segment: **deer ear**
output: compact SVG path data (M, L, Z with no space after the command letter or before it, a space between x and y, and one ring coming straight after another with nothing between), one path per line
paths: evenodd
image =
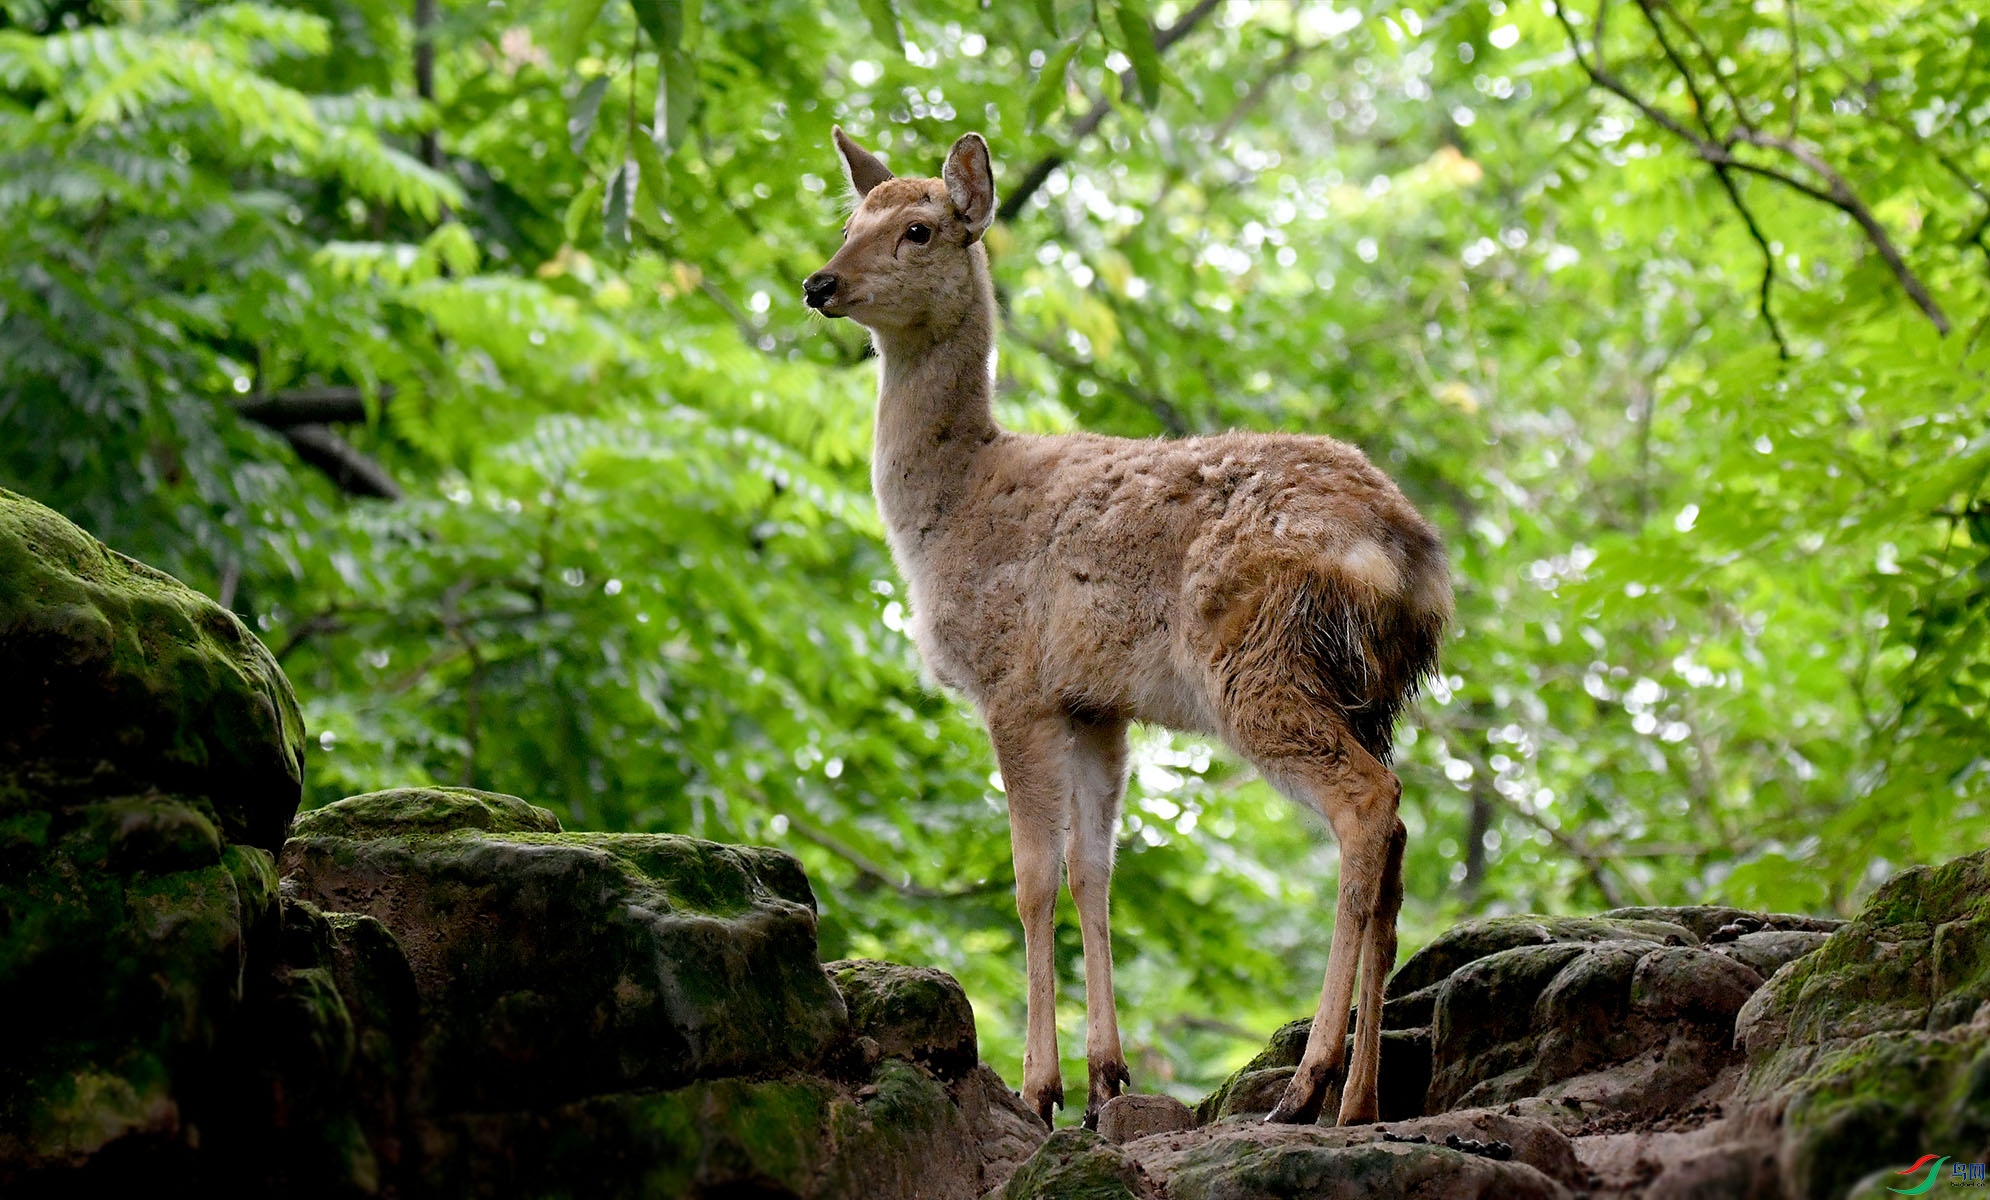
M996 206L991 157L987 146L980 134L969 133L962 136L950 150L942 174L950 199L967 226L970 241L979 239L992 221Z
M833 139L842 161L846 178L852 191L860 198L866 195L878 184L893 177L891 172L881 161L850 138L838 126L833 128Z

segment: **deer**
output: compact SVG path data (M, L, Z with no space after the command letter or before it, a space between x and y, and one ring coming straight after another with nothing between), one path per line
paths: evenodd
M1036 436L1000 428L992 411L997 307L984 238L997 211L992 158L979 133L958 138L937 178L900 178L838 127L831 132L853 203L839 250L802 284L807 308L866 327L880 364L871 479L892 555L906 584L910 635L931 677L968 698L987 727L1006 799L1027 982L1023 1100L1047 1124L1064 1104L1055 1014L1054 907L1063 874L1079 917L1085 974L1088 1127L1131 1080L1120 1043L1112 976L1108 898L1128 771L1130 723L1219 737L1287 798L1322 815L1340 847L1336 908L1321 996L1301 1062L1266 1121L1315 1124L1337 1090L1339 1124L1377 1121L1383 987L1395 961L1406 829L1398 815L1402 784L1390 767L1394 724L1436 666L1453 601L1447 558L1438 534L1393 482L1354 447L1329 437L1252 431L1146 441L1078 432Z

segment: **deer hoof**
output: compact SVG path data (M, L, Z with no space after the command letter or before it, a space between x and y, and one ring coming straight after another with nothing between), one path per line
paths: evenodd
M1276 1105L1265 1118L1266 1124L1315 1124L1321 1112L1325 1095L1329 1089L1320 1084L1309 1089L1302 1086L1299 1076L1295 1075Z
M1094 1128L1096 1114L1110 1100L1131 1087L1130 1074L1123 1060L1114 1060L1089 1063L1089 1087L1088 1091L1087 1128Z
M1372 1093L1357 1103L1351 1096L1345 1100L1338 1115L1338 1125L1345 1126L1368 1124L1376 1123L1379 1119L1377 1097Z
M1053 1080L1042 1084L1026 1086L1022 1094L1025 1104L1035 1111L1047 1127L1053 1126L1053 1111L1064 1107L1063 1089L1059 1081Z

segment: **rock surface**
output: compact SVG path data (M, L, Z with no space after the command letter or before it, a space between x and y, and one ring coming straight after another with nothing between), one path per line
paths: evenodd
M277 879L272 856L299 798L303 731L294 697L271 657L232 615L168 577L116 554L47 508L0 490L0 955L0 991L12 1028L0 1052L0 1191L34 1171L62 1171L109 1156L140 1178L146 1161L188 1153L199 1122L220 1106L210 1083L253 995L245 981L277 946Z
M1824 940L1828 924L1804 917L1743 913L1721 908L1624 909L1595 918L1496 918L1457 925L1403 964L1386 990L1385 1027L1429 1026L1431 1070L1424 1111L1509 1102L1525 1098L1570 1099L1615 1112L1655 1114L1690 1106L1740 1060L1732 1047L1734 1016L1763 981L1757 966L1781 966L1780 955L1805 953ZM1707 942L1740 920L1755 939L1742 954L1736 933L1720 943Z
M852 1033L873 1043L878 1055L920 1063L944 1078L956 1078L973 1069L979 1062L973 1011L960 984L942 971L869 960L844 960L825 965L847 1005Z
M777 851L728 846L675 836L539 832L553 817L511 797L411 790L352 798L310 814L283 852L281 868L300 896L329 911L363 912L380 920L405 946L426 1013L417 1097L425 1107L506 1110L637 1088L678 1086L696 1079L813 1069L849 1030L845 1004L816 957L814 898L797 861ZM406 828L374 819L382 808L418 813Z
M1895 876L1877 890L1854 921L1833 935L1820 951L1781 968L1741 1012L1736 1038L1749 1060L1741 1094L1758 1129L1781 1121L1774 1140L1778 1164L1792 1195L1846 1196L1881 1162L1909 1163L1930 1150L1964 1163L1990 1161L1990 851L1931 868L1916 868Z
M1153 1185L1129 1154L1096 1133L1082 1129L1067 1128L1052 1132L1033 1156L1009 1180L1001 1193L1002 1200L1159 1200Z
M1221 1122L1185 1133L1162 1134L1127 1144L1121 1151L1147 1178L1161 1180L1167 1200L1307 1200L1386 1196L1461 1198L1561 1199L1571 1195L1562 1181L1582 1178L1569 1141L1548 1125L1476 1111L1383 1125L1336 1128L1266 1125L1254 1120Z
M564 833L554 815L510 795L408 787L359 796L295 817L305 738L287 682L239 621L186 588L106 549L50 511L0 491L0 679L0 763L0 997L21 1033L0 1049L0 1191L12 1198L128 1192L440 1197L473 1195L913 1200L1275 1200L1366 1195L1766 1200L1884 1196L1923 1152L1990 1162L1990 851L1894 876L1849 924L1712 907L1622 909L1595 917L1506 917L1461 923L1405 962L1387 986L1380 1125L1342 1129L1261 1124L1303 1051L1308 1021L1293 1021L1194 1110L1169 1097L1127 1095L1104 1106L1102 1131L1048 1131L979 1057L972 1010L955 980L927 968L866 961L818 962L814 895L797 861L780 851L671 836Z
M271 657L232 615L169 578L116 554L45 508L0 491L0 938L0 994L18 1032L0 1051L0 1191L11 1198L130 1193L337 1196L975 1197L1000 1187L1047 1133L977 1054L972 1014L957 983L938 971L854 961L827 973L816 954L814 897L797 861L779 851L674 837L564 833L553 815L514 797L458 789L407 788L355 797L297 817L305 738L294 697Z
M112 551L50 509L0 488L0 688L0 807L14 833L30 834L64 805L156 792L174 796L227 842L277 852L301 795L303 728L295 698L271 655L231 613L161 572ZM183 834L188 819L175 815L155 838L171 842Z
M552 815L511 797L444 789L407 789L349 799L305 815L282 857L286 884L303 900L376 918L406 949L422 1012L406 1097L419 1154L408 1173L436 1194L554 1194L586 1179L590 1196L750 1195L770 1197L977 1196L1002 1182L1046 1133L993 1073L978 1065L972 1012L958 984L940 971L865 960L822 965L816 953L814 897L797 862L781 852L673 836L562 833Z
M1196 1112L1180 1101L1168 1096L1126 1093L1112 1098L1101 1107L1098 1116L1098 1133L1111 1143L1122 1145L1151 1135L1185 1131L1198 1125Z

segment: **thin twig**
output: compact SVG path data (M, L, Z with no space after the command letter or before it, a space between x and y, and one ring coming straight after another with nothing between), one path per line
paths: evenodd
M1791 92L1789 107L1788 136L1792 138L1797 136L1800 116L1803 78L1797 16L1797 0L1785 0L1788 34L1790 44Z
M1720 91L1728 100L1734 112L1737 122L1746 128L1754 128L1743 102L1719 67L1719 60L1691 24L1678 14L1667 0L1640 0L1640 4L1653 28L1663 42L1664 36L1653 3L1663 4L1665 11L1680 28L1707 67ZM1668 44L1667 53L1677 65L1681 65Z
M968 898L1007 890L1011 885L1011 880L1000 878L985 880L963 888L950 890L936 889L915 883L907 876L895 874L853 848L823 831L815 829L791 816L786 816L789 831L831 852L855 868L862 878L890 888L909 899L950 900Z
M1686 143L1704 162L1717 167L1729 167L1767 178L1849 215L1859 225L1903 289L1943 336L1952 329L1947 317L1906 262L1872 211L1812 147L1799 140L1745 128L1717 142L1694 132L1673 115L1641 97L1601 64L1583 53L1582 42L1563 5L1554 11L1569 38L1572 56L1593 84L1625 100L1652 122ZM1823 180L1823 186L1812 184L1775 167L1742 159L1732 152L1736 143L1777 151L1792 158Z
M1143 388L1115 374L1103 370L1096 364L1063 352L1052 343L1034 338L1020 329L1011 319L1006 324L1011 337L1063 370L1085 376L1120 393L1146 409L1159 420L1170 435L1178 437L1187 435L1191 430L1189 423L1176 405L1166 397Z
M1771 296L1776 270L1775 255L1756 218L1743 199L1728 165L1717 163L1714 167L1715 174L1762 255L1763 271L1759 287L1758 309L1778 349L1780 359L1787 362L1790 357L1788 344L1773 314ZM1693 73L1673 46L1650 0L1639 0L1639 8L1668 60L1685 84L1693 103L1695 115L1710 142L1721 140L1712 123L1712 117ZM1694 32L1679 21L1702 56L1712 62L1712 55ZM1739 101L1730 90L1728 95L1736 110L1737 118L1745 127L1748 123ZM1602 62L1602 49L1599 41L1591 48L1600 68ZM1713 69L1719 82L1718 66L1714 64Z
M1776 260L1771 246L1752 212L1743 199L1729 169L1716 164L1715 174L1762 256L1763 266L1758 292L1758 310L1777 346L1779 358L1786 362L1791 358L1790 349L1771 308L1771 294L1776 275Z

